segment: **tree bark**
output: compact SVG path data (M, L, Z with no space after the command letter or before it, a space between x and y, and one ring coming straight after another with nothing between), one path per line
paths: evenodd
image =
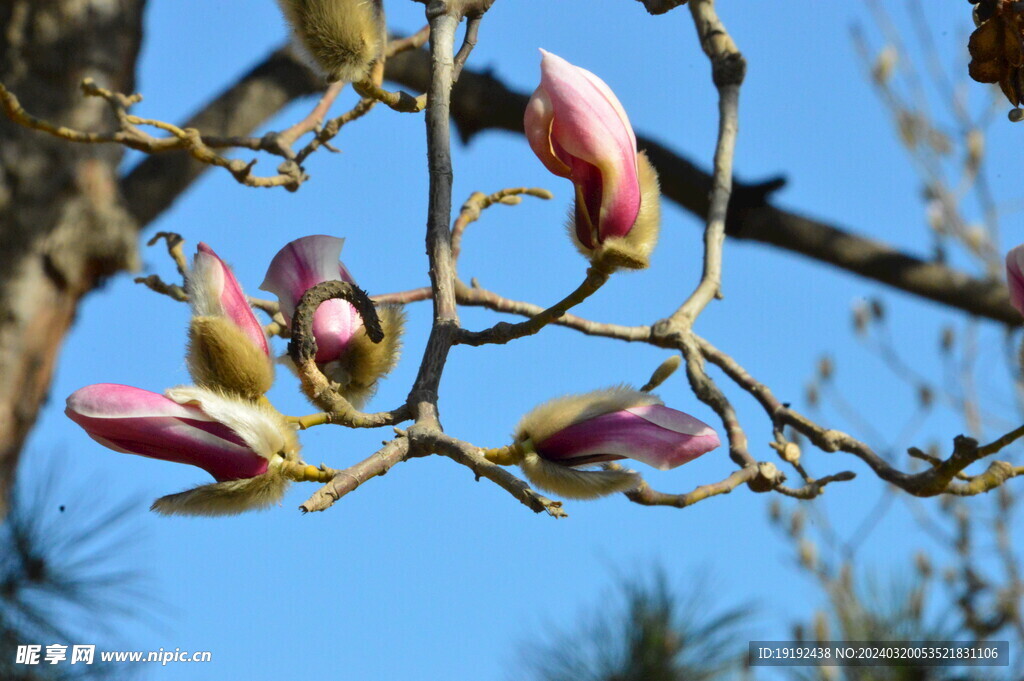
M112 145L74 145L21 127L0 119L0 296L0 514L5 509L8 491L23 443L48 392L56 358L80 298L109 275L136 264L137 227L123 206L117 187L117 168L124 150ZM0 80L17 93L27 108L50 121L84 129L110 128L112 115L104 101L83 97L78 83L90 76L100 85L120 91L132 92L142 31L143 0L0 0Z

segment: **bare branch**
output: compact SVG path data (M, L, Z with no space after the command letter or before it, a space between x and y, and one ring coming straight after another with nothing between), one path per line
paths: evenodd
M384 334L372 302L361 289L352 284L339 281L325 281L304 292L297 306L292 320L291 335L288 351L299 375L303 389L309 399L327 412L324 423L337 423L351 427L372 428L396 424L409 418L408 406L403 405L391 411L370 414L359 411L340 393L321 371L316 362L317 344L312 328L315 311L325 301L338 298L346 300L358 311L368 338L375 343L382 342Z
M427 146L429 177L429 196L426 241L434 311L434 320L417 376L407 401L414 413L418 424L440 426L437 411L438 388L446 359L459 327L459 323L454 293L455 270L452 250L450 229L453 175L450 145L450 103L454 66L454 35L461 17L443 0L429 0L426 9L430 30L431 73L428 90L429 106L426 113Z
M670 494L659 492L651 488L645 481L636 489L625 494L632 502L647 506L671 506L679 508L685 508L710 497L729 493L742 484L749 484L760 476L760 471L758 465L752 465L737 470L721 481L700 486L687 494Z
M776 207L769 202L770 194L785 184L780 178L753 184L734 182L726 226L726 236L769 244L793 252L942 304L1013 326L1020 326L1024 321L1010 303L1007 289L1001 281L973 277L964 272L902 252L887 244L861 236L841 227ZM453 92L451 113L463 140L467 142L483 130L496 129L522 134L522 116L530 96L511 90L492 74L466 68ZM658 171L664 196L703 219L708 217L713 178L693 163L648 136L638 135L638 143ZM422 51L412 51L388 61L385 78L415 89L424 89L429 79L429 60Z
M407 459L409 455L409 442L407 438L399 437L389 442L385 446L363 461L346 469L338 471L334 478L315 493L298 508L304 513L322 511L328 508L341 498L354 490L371 478L385 474L396 464Z
M561 502L548 499L531 488L524 482L500 466L487 460L479 448L445 434L434 427L416 425L409 428L408 437L413 440L415 446L422 448L426 452L442 454L471 469L477 478L484 477L506 490L522 503L537 513L544 512L555 518L567 517Z
M705 230L703 271L700 283L691 295L669 319L669 324L681 330L689 330L696 318L712 299L721 296L722 248L725 236L726 217L732 191L733 161L738 130L738 110L740 89L746 72L746 62L715 12L714 0L691 0L689 7L704 51L711 61L713 79L719 95L719 127L714 160L713 183Z
M804 500L814 499L823 493L825 486L833 482L848 481L855 479L856 474L849 471L844 471L839 473L810 481L802 487L798 488L792 488L781 485L774 490L788 497Z
M537 333L545 326L563 316L568 310L584 301L606 283L610 275L609 271L592 265L587 270L585 281L571 293L556 304L538 313L526 321L515 324L500 322L489 329L476 332L460 329L455 339L455 343L476 346L493 343L502 344L518 338Z
M180 127L202 130L204 134L214 136L248 134L274 115L294 99L316 93L323 87L319 79L286 48L281 48L271 54L234 84L225 89ZM126 199L129 209L141 228L157 217L208 167L180 153L146 157L120 180L121 192Z

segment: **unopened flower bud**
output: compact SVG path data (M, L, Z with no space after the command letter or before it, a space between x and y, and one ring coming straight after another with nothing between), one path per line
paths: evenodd
M932 565L928 555L923 552L918 552L915 556L915 567L923 579L927 579L931 577L933 573Z
M818 373L821 379L826 382L831 379L834 373L834 364L831 358L827 355L820 358L818 364Z
M648 392L658 387L674 373L682 364L682 356L677 354L671 356L662 362L652 374L649 380L641 389L642 392Z
M800 564L806 569L812 571L816 569L818 565L818 553L816 545L811 541L805 538L800 540L799 545L798 552Z
M861 336L866 333L870 320L870 313L868 308L864 303L859 303L855 305L853 312L853 321L854 329L857 335Z
M205 243L200 243L187 280L187 288L193 312L189 330L188 367L194 381L200 386L235 394L251 400L257 399L270 389L274 378L273 365L269 356L269 346L264 332L230 268Z
M641 269L648 266L650 255L657 241L660 219L660 195L657 174L644 154L637 152L635 135L622 105L607 85L595 75L543 50L541 83L530 99L524 119L525 134L534 152L551 173L574 182L576 196L569 231L578 249L596 265L613 268Z
M168 390L165 395L118 384L96 384L82 388L68 397L65 413L99 443L115 451L196 466L208 471L218 482L158 499L151 509L167 515L230 515L275 504L281 499L289 481L277 471L282 461L296 460L299 448L294 429L272 408L200 388L179 388Z
M814 619L814 627L816 640L819 642L827 642L831 640L830 632L829 615L825 612L819 610L815 612Z
M279 0L280 5L299 43L331 81L359 82L367 77L373 64L381 55L386 42L386 30L382 0Z
M893 73L898 60L898 52L892 45L888 45L880 51L873 68L872 74L877 83L883 85L887 83L891 77Z
M976 128L969 131L966 138L967 157L966 162L967 169L972 172L976 172L983 160L985 149L985 140L984 133L979 129Z
M940 341L940 349L944 355L952 351L955 343L955 330L950 326L946 326L942 329Z
M630 458L664 470L680 466L719 446L719 438L712 428L691 416L664 406L659 398L624 386L558 398L539 406L523 417L514 435L515 443L528 443L527 453L520 464L527 478L538 487L571 498L594 498L634 488L640 481L634 472L619 470L585 471L577 467Z
M1009 288L1011 304L1024 316L1024 243L1012 249L1007 253L1006 260L1007 283Z
M801 456L800 446L793 442L786 442L778 448L779 454L783 460L790 464L797 465L799 464Z
M400 306L386 305L377 309L384 338L380 343L373 343L369 338L356 308L346 300L332 299L322 303L314 313L312 331L317 344L316 362L325 375L338 386L343 395L358 409L372 396L379 380L393 369L398 359L404 322L404 312ZM353 277L339 260L345 239L321 235L315 235L294 240L279 251L272 261L260 288L277 296L282 314L289 326L302 295L311 288L326 281L341 281L354 284Z
M804 529L805 519L804 513L798 509L793 512L790 518L789 533L792 538L796 538L802 535Z

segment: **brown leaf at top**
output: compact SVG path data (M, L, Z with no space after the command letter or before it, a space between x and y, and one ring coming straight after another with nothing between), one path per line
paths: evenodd
M972 60L969 65L969 74L972 79L978 82L985 83L995 83L999 81L1006 68L1005 64L998 60L984 61Z
M992 7L993 13L989 18L980 24L970 37L968 47L972 59L969 65L969 74L972 79L984 83L997 83L1009 101L1015 106L1020 103L1022 91L1022 65L1024 65L1024 27L1021 15L1008 8L1001 0Z
M1004 22L1001 16L996 16L980 25L970 36L968 47L972 60L972 66L974 61L987 62L1003 58L1004 32ZM982 81L986 83L995 81Z
M1020 93L1018 89L1019 77L1019 69L1008 69L1005 76L999 79L999 83L1001 90L1013 106L1018 106L1020 102Z
M1004 17L1002 22L1003 26L1002 38L1003 42L1003 56L1011 66L1018 67L1024 63L1024 31L1022 31L1021 19L1019 14L1014 14Z

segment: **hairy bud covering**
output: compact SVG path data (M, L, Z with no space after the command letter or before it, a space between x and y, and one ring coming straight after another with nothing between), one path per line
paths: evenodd
M635 488L640 478L633 472L620 470L586 471L576 467L631 458L664 470L684 464L719 446L719 439L715 431L702 422L684 413L664 406L656 396L621 386L614 388L558 398L542 404L523 417L513 437L517 443L525 443L527 452L520 466L529 480L538 487L571 498L594 498Z
M238 395L250 400L258 399L270 389L274 378L273 365L269 356L270 348L264 333L236 279L228 266L205 244L200 243L187 280L187 287L194 315L190 323L187 362L192 379L200 386Z
M217 482L158 499L151 508L163 514L200 515L229 515L279 503L289 483L279 470L280 462L297 460L299 447L294 428L269 405L246 401L234 396L201 388L174 388L163 395L134 387L114 384L94 384L81 389L69 396L65 413L99 443L115 451L197 466L207 471Z
M595 264L616 268L642 269L648 266L650 255L657 241L660 221L660 191L656 172L644 154L637 152L635 135L622 105L608 86L594 74L542 49L541 82L531 98L524 117L524 131L532 149L548 170L554 174L571 180L575 188L575 202L569 225L569 232L578 249Z
M405 316L401 306L392 305L379 307L378 314L384 338L380 343L373 343L367 335L362 320L354 306L345 300L333 299L322 303L313 315L312 331L317 344L316 362L321 370L353 405L359 408L372 396L380 379L394 368L399 357ZM342 281L355 284L353 277L339 260L345 239L323 235L312 235L291 241L275 255L260 288L277 296L286 323L290 324L296 308L305 292L318 284L328 281Z
M367 77L371 66L381 55L386 42L386 28L381 0L278 0L281 7L299 42L331 81L357 82Z

